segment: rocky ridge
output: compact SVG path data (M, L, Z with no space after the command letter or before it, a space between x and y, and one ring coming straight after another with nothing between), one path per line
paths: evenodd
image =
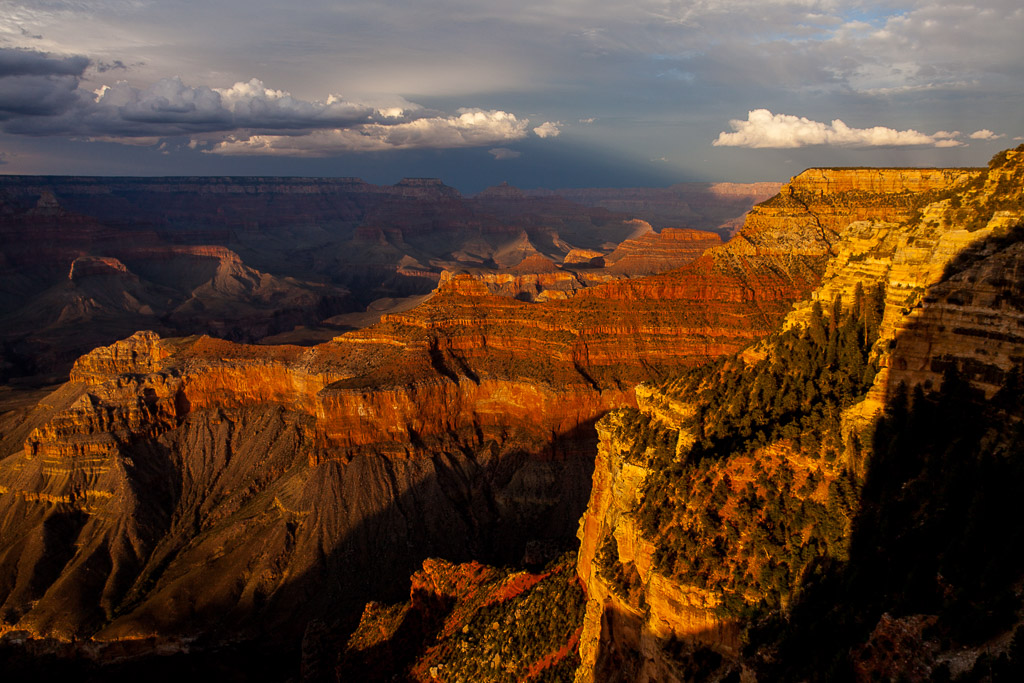
M531 299L568 296L581 287L680 265L698 254L694 249L673 261L636 262L638 270L620 266L613 274L563 266L564 257L576 249L604 256L635 231L629 216L576 204L557 196L531 197L513 187L497 188L468 199L436 179L406 179L393 186L375 186L353 178L106 178L9 176L0 178L0 296L0 377L16 377L65 372L78 355L147 327L167 336L208 333L247 343L269 338L311 344L376 319L385 302L427 295L445 272L472 271L501 279L492 291ZM76 258L120 260L128 274L68 282L66 276ZM739 215L755 200L746 194L739 202L710 203L693 215Z
M580 648L582 663L575 680L689 680L702 662L702 676L724 676L731 671L750 678L767 663L740 651L753 614L786 612L799 581L782 589L782 606L768 602L768 592L748 589L736 603L725 588L736 580L714 567L729 567L744 541L707 549L711 576L666 569L662 544L640 520L661 467L695 472L690 487L663 505L688 510L680 519L698 529L735 528L748 545L758 536L739 513L747 495L762 509L779 503L807 510L820 505L822 523L834 518L840 522L829 545L813 546L830 562L846 562L851 518L860 505L845 492L858 491L871 461L871 428L904 387L936 392L951 370L989 398L1012 382L1024 348L1018 304L1021 283L1015 274L1021 252L1019 226L1024 219L1024 149L999 154L985 170L914 170L812 169L793 179L776 197L751 211L740 250L757 253L784 243L796 254L806 248L792 239L801 230L817 231L829 256L821 285L787 316L784 328L796 334L821 324L822 311L862 310L878 336L864 356L876 369L859 401L845 405L840 422L820 429L823 441L807 440L799 429L701 461L691 455L709 435L699 426L711 424L706 409L692 403L694 390L679 391L680 383L639 386L636 391L638 413L614 412L598 423L600 441L590 501L581 521L578 573L586 587L588 602ZM743 352L734 363L754 369L781 352L774 337ZM865 297L877 290L880 314L873 320ZM745 410L756 411L757 383ZM755 562L753 572L755 587L765 575ZM759 476L783 497L762 490ZM783 524L799 529L801 522L791 516ZM834 447L824 444L834 428ZM931 658L927 672L939 663Z
M315 347L255 347L204 337L165 339L143 332L79 359L68 384L39 406L25 425L5 432L0 500L2 614L8 633L31 638L90 638L92 643L122 643L162 637L209 642L208 615L221 613L220 632L244 641L266 638L268 630L292 644L313 620L347 629L368 596L396 597L396 585L428 556L506 561L540 533L555 541L571 533L585 500L594 444L592 423L611 409L630 404L635 383L674 376L685 368L737 350L770 332L818 285L833 244L819 228L832 214L861 215L857 201L880 202L857 194L784 214L774 205L754 211L743 235L666 274L590 286L569 299L530 302L493 294L485 280L468 273L449 275L421 305ZM677 591L667 582L652 604L708 606L715 596ZM638 571L647 561L641 544L620 533L620 549ZM721 643L728 643L730 628L704 621ZM660 632L676 631L671 616ZM379 556L381 538L392 553ZM580 568L593 560L581 553Z
M10 632L61 639L88 634L94 642L121 643L139 639L204 637L203 614L226 609L227 632L253 639L268 624L288 624L292 632L313 618L348 620L367 595L386 594L426 555L503 559L537 534L568 536L583 504L595 418L626 401L632 384L740 347L764 332L818 281L815 262L761 273L753 262L738 270L710 257L674 273L589 287L570 300L531 303L490 293L485 282L468 274L450 276L424 304L318 347L252 347L204 337L169 340L144 332L79 359L69 384L32 416L30 434L14 428L5 444L1 563L8 578L2 610ZM321 576L342 582L314 607L301 598ZM381 533L390 535L396 554L380 562L370 549ZM63 562L44 572L18 569L48 564L54 545L64 548ZM66 604L98 605L98 609L68 610Z

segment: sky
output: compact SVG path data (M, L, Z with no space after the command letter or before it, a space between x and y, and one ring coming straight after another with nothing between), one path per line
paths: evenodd
M873 1L805 0L300 0L0 0L0 173L103 175L269 175L358 176L372 183L394 183L404 177L437 177L467 193L505 181L521 187L660 186L689 181L783 181L810 166L983 166L994 153L1024 141L1024 11L1019 0L894 0Z

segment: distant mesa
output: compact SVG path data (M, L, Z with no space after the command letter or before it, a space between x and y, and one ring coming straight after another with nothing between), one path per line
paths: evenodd
M604 259L610 272L632 275L642 275L658 273L680 267L694 260L710 248L720 246L722 242L719 236L712 232L688 229L666 228L659 233L653 232L648 224L642 221L632 221L638 226L634 237L623 242Z
M569 251L563 259L563 263L567 265L598 267L603 267L605 264L605 253L594 250L577 248Z
M72 264L68 274L68 280L75 281L91 276L104 275L119 275L128 273L127 267L119 260L113 257L91 256L83 256L75 259Z
M398 188L400 196L427 199L447 198L456 199L461 198L461 194L456 189L446 185L439 178L404 178L393 187Z

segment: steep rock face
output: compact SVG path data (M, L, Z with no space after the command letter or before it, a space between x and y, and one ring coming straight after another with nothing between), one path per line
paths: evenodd
M394 597L397 586L428 555L513 561L531 538L567 539L584 505L594 443L593 422L610 409L630 403L632 385L741 347L769 330L817 281L820 258L780 260L779 255L734 255L727 248L668 274L589 287L567 300L532 303L490 293L486 281L468 274L447 277L434 294L413 310L385 315L379 324L312 348L245 346L205 337L165 340L147 332L84 356L76 365L65 398L0 462L8 488L0 495L4 574L2 613L8 630L36 637L86 637L108 645L157 638L276 638L293 644L311 619L349 626L368 596ZM205 625L213 612L221 614L222 636L211 635Z
M830 245L837 242L839 233L852 222L866 220L882 220L899 224L911 217L918 207L927 202L930 194L965 184L980 176L981 171L977 169L809 169L791 179L776 196L753 209L746 219L747 232L752 228L764 228L756 231L760 239L750 242L754 249L766 244L778 250L790 235L812 232Z
M739 445L736 454L721 453L713 463L687 461L689 453L714 436L701 431L713 418L671 384L637 387L638 416L624 425L625 413L613 413L599 422L600 445L590 502L581 522L578 572L589 594L577 681L618 680L625 667L627 680L681 680L686 666L702 660L693 654L706 644L728 660L737 656L743 614L766 597L748 587L736 609L721 602L729 593L720 587L736 580L715 569L732 565L731 540L705 558L688 558L684 565L711 567L707 584L664 576L664 550L636 522L653 460L704 473L707 489L695 487L672 505L691 510L695 527L716 528L725 519L744 539L758 530L736 514L746 495L757 501L761 478L775 490L784 489L802 514L818 505L839 521L845 480L864 476L867 429L901 384L936 390L950 367L988 398L1012 381L1022 353L1019 263L1022 252L1019 227L1024 217L1024 150L1001 154L987 170L882 170L872 179L870 170L810 170L797 177L778 197L754 209L741 238L725 246L750 255L786 243L794 253L813 253L823 241L830 256L821 285L786 318L785 328L795 331L821 326L821 310L858 310L878 331L870 356L878 371L862 401L846 406L835 425L834 452L822 460L817 436L807 441L797 426L785 428L777 442ZM781 353L776 341L765 341L746 350L735 362L749 367ZM843 560L842 540L853 532L848 524L826 555ZM677 596L666 618L660 605L668 584ZM718 670L720 676L750 664L742 660ZM887 659L875 669L909 671ZM893 193L893 205L887 208L879 192ZM818 246L801 240L800 236L819 234ZM870 668L871 646L864 644L864 666ZM696 627L690 627L687 609L694 609ZM661 446L654 436L665 433L669 442ZM753 392L746 410L758 410ZM769 496L757 505L779 505ZM787 526L803 523L792 517L782 522ZM868 298L881 306L875 315ZM700 596L691 603L679 596ZM672 636L688 644L678 648Z
M704 231L670 228L665 228L659 233L649 232L641 236L625 241L604 258L609 271L618 273L641 274L659 273L679 267L693 260L709 248L721 245L721 240L716 234Z
M686 679L677 668L668 664L663 654L664 645L673 639L710 644L726 651L734 651L740 644L737 625L716 616L713 611L720 603L720 598L712 592L675 583L655 571L653 557L655 546L642 535L633 514L649 470L628 456L633 444L624 444L616 436L624 428L616 413L598 423L599 444L590 502L580 524L578 535L580 542L578 574L586 589L587 603L580 640L581 667L576 680L682 681ZM608 563L618 563L634 574L624 581L605 572ZM652 409L640 396L644 393L638 388L638 403L644 411ZM597 561L601 554L614 556Z
M165 636L218 638L207 630L211 613L221 614L222 637L256 639L274 633L292 643L313 619L350 626L368 596L394 597L397 585L429 555L511 561L532 538L565 539L585 504L594 440L592 424L608 410L632 403L632 385L674 375L684 368L739 349L775 329L796 302L818 285L832 245L807 209L773 223L764 211L739 237L668 273L589 286L568 299L530 302L493 294L486 279L462 273L445 277L436 292L415 309L384 315L379 324L312 348L246 346L204 337L168 340L144 333L81 358L68 385L34 419L37 426L0 461L6 488L0 495L2 614L8 630L66 639L74 635L105 643ZM716 596L657 579L651 550L628 524L615 534L618 557L646 580L646 601L656 617L638 623L636 590L606 590L618 628L650 651L700 631L725 653L737 643L733 627L706 614ZM626 469L609 450L598 476L609 478ZM579 567L588 566L599 535L616 525L597 525ZM644 675L655 678L671 670L655 662ZM629 498L623 493L607 510L624 509ZM585 578L597 596L597 574ZM858 196L843 200L856 214Z

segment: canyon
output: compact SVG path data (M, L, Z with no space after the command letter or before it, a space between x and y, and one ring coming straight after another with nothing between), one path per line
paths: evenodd
M623 240L649 232L642 209L628 215L574 203L556 195L531 196L506 184L466 198L437 179L410 178L391 186L376 186L354 178L110 178L4 176L0 184L0 378L45 378L50 384L61 380L77 356L146 328L171 337L207 332L233 341L312 344L376 322L383 312L407 310L435 288L443 274L464 270L539 278L519 288L524 297L545 291L571 291L595 282L654 272L689 261L698 244L666 243L655 264L629 252L611 273L591 262L611 254ZM750 208L765 191L758 185L737 185L725 206L710 191L694 190L693 196L703 198L677 227L711 231ZM591 254L581 262L572 252Z
M784 638L766 634L750 655L750 622L765 615L793 614L806 576L860 557L850 522L872 464L871 431L906 387L939 388L952 368L989 398L1008 384L1021 354L1016 273L1024 153L1017 149L981 169L809 169L749 212L735 237L664 224L663 197L646 217L614 215L598 201L586 211L557 196L500 186L467 201L435 181L413 180L382 189L351 180L150 181L167 199L138 220L152 225L150 242L120 249L81 247L119 241L112 205L140 206L131 186L67 179L6 181L5 235L30 222L41 232L74 225L80 242L53 256L69 283L118 282L86 297L107 311L144 315L146 289L195 272L186 300L154 317L160 324L113 339L74 360L68 380L42 398L22 401L0 417L0 615L6 651L128 674L158 653L183 669L211 659L292 676L300 663L309 681L378 671L400 651L398 674L418 680L508 680L573 675L578 680L688 680L698 676L767 675L787 664ZM767 419L774 403L712 413L718 386L743 386L779 371L776 359L816 343L815 333L858 370L830 369L829 383L853 382L824 425L796 422L783 434ZM813 550L779 567L748 557L761 518L738 515L743 505L769 507L768 488L778 492L777 507L811 509L821 528L785 522ZM500 642L526 642L514 623L521 614L547 629L542 603L572 598L560 611L574 616L541 634L529 657L512 656ZM41 302L54 297L26 247L3 254L17 268L5 287ZM277 201L304 211L302 220L271 227L265 190ZM679 560L672 529L706 529L683 540L714 561ZM305 261L287 266L273 253L281 234L294 238ZM274 327L265 318L313 308L317 314ZM65 305L60 315L80 326L92 309ZM288 325L305 345L271 344ZM840 328L864 348L841 354ZM189 224L203 210L223 217L212 225ZM182 337L181 331L224 320L225 326ZM529 566L526 571L498 570L480 563ZM739 442L725 430L731 424L747 430ZM331 339L301 338L306 325ZM716 444L738 448L700 457ZM230 239L207 239L226 228Z
M784 309L804 280L782 282L765 295L734 276L721 294L677 277L641 282L644 247L658 249L654 269L691 262L719 237L691 229L657 236L647 223L578 207L558 198L528 199L507 186L468 201L434 180L404 181L394 188L350 187L350 181L92 181L88 179L7 179L5 260L11 264L8 305L15 323L31 310L30 332L17 342L55 349L50 357L36 352L32 364L52 371L78 345L121 332L119 325L152 321L157 331L136 333L75 360L69 382L41 400L11 400L1 428L3 459L4 614L6 639L88 661L146 652L202 652L233 647L294 651L310 623L326 623L331 634L351 628L366 598L399 596L410 572L427 556L518 562L528 544L559 547L569 540L585 499L595 418L628 399L628 387L643 378L703 359L710 344L732 348ZM381 321L316 346L255 346L204 336L165 339L156 332L199 330L230 338L279 339L264 321L307 292L324 296L294 306L319 321L345 319L333 332ZM331 252L359 263L362 270L331 282L279 266L282 239L324 231L327 213L342 237L328 249L302 238L281 252L308 266L338 269ZM616 252L639 269L561 262L574 250L609 255L628 237L635 241ZM326 300L370 300L366 313L333 315ZM723 323L704 315L694 288L707 300L723 299ZM674 312L649 299L651 287L678 297ZM412 290L419 307L389 306L386 294L400 302ZM48 235L53 253L37 253L31 239ZM427 291L394 284L397 278L431 285ZM160 312L149 288L172 301ZM258 309L233 332L225 323ZM65 281L44 290L49 275Z
M944 543L914 538L914 523L890 519L892 539L875 530L889 497L904 498L899 489L941 479L903 453L904 463L890 465L884 458L900 432L886 431L913 392L912 408L924 414L952 402L979 421L977 436L963 437L964 425L926 426L943 435L945 449L962 439L989 439L983 447L973 443L945 465L972 479L979 497L1020 482L1017 464L1005 464L1006 482L976 474L993 450L1016 459L1018 444L1003 426L1021 419L1013 393L1024 347L1019 304L1020 223L1024 217L1024 149L998 156L986 171L807 171L749 216L746 225L788 220L774 209L830 203L835 193L869 193L915 186L926 193L915 199L897 194L892 209L846 206L817 220L830 256L819 286L784 319L783 334L754 345L710 373L636 387L637 409L613 412L597 423L600 440L590 502L581 520L578 572L588 598L580 641L581 666L574 680L678 681L732 677L871 680L880 675L930 681L935 676L996 676L1021 663L1005 650L1020 616L982 617L965 630L952 624L953 603L961 613L987 598L942 575L970 584L976 571L967 555L942 569L935 585L916 586L916 604L880 587L903 580L893 577L874 585L860 577L874 575L887 552L945 556ZM765 374L780 378L780 398L786 395L785 377L804 370L791 351L825 333L821 324L823 308L836 318L851 308L867 311L859 324L876 328L855 362L866 383L833 406L842 413L830 421L794 420L795 405L758 418ZM959 525L994 514L985 504L966 511L963 500L942 497L951 486L946 482L927 493L933 505L957 508L961 517L898 509L922 527L944 524L939 534L965 534ZM748 414L732 423L757 439L736 441L714 435L719 386L731 377L747 382L749 395L740 395ZM810 617L847 620L841 636L813 636L812 630L824 625ZM997 590L1012 592L1020 570L1010 570ZM767 615L791 622L792 643ZM1009 568L1013 560L997 551L991 563ZM995 642L1005 651L1001 662L986 653ZM917 447L927 454L933 448L922 434ZM719 439L716 452L704 451L706 439ZM903 558L904 570L929 562ZM860 303L874 290L877 307Z

